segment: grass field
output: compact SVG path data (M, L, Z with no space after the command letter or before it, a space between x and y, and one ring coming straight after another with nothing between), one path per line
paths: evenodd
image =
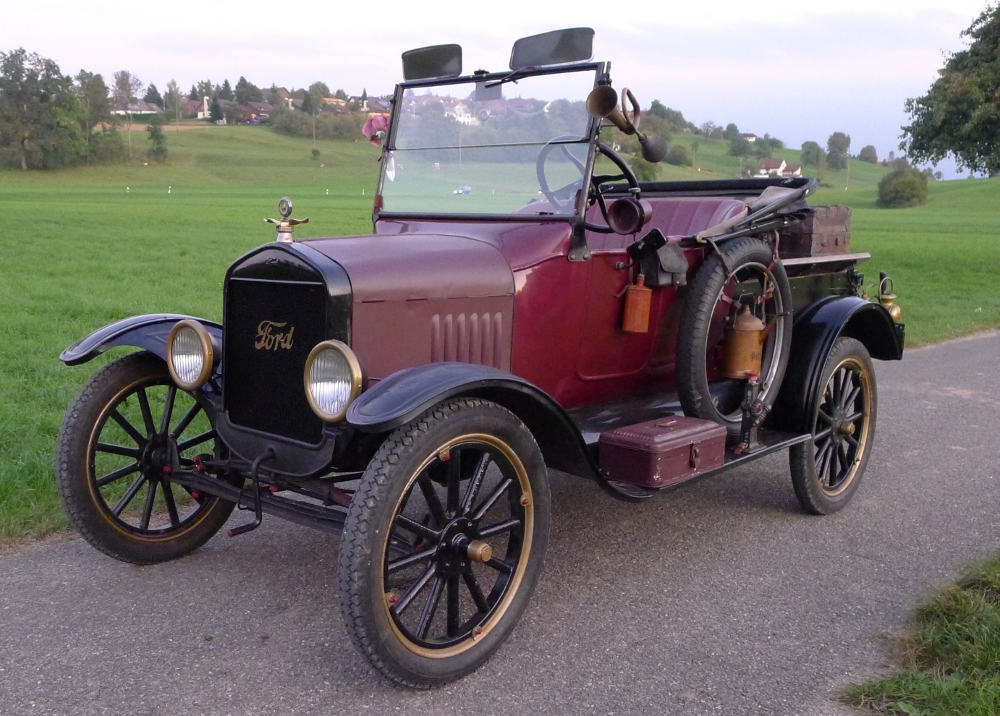
M86 378L108 358L70 369L58 362L61 349L105 323L134 314L169 311L221 318L221 281L226 268L238 255L274 237L274 230L261 219L275 214L277 198L289 194L295 202L295 216L312 220L295 231L298 237L368 233L379 151L364 141L319 141L320 159L310 158L311 141L280 136L260 127L210 127L168 134L170 159L167 165L90 167L48 172L0 172L0 252L0 539L39 536L66 526L52 483L52 447L64 410ZM907 324L910 346L1000 325L1000 296L993 286L1000 255L1000 181L970 180L933 184L928 206L904 210L881 210L874 207L875 186L884 169L852 161L850 189L845 191L846 173L831 174L814 203L847 203L855 208L853 246L876 256L863 268L872 279L880 268L893 274ZM700 141L698 157L703 170L664 167L662 179L732 177L738 162L725 154L725 142ZM143 132L133 132L134 145L146 145Z

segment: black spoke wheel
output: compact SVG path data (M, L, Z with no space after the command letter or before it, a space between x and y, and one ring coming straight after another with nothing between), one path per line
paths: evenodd
M760 382L760 399L770 407L776 400L789 358L792 332L791 293L787 276L780 261L774 261L772 250L764 241L754 238L741 238L724 243L718 248L725 258L713 250L704 261L686 295L679 330L677 357L677 389L685 415L725 424L731 437L738 436L741 425L746 380L726 378L720 372L728 329L740 303L748 305L752 313L772 329L762 347Z
M133 353L105 366L88 381L68 410L58 437L56 468L57 487L71 521L85 539L102 552L127 562L146 564L180 557L199 547L222 527L235 504L192 492L170 481L171 461L176 454L182 467L192 467L196 455L216 456L216 436L202 406L194 397L176 388L163 361L150 353Z
M841 337L835 343L826 362L818 393L814 398L811 440L793 447L790 452L790 464L794 490L805 511L816 514L826 514L841 509L852 498L862 479L870 453L874 433L877 409L877 397L873 365L863 344L852 338Z
M391 434L370 463L350 507L341 547L340 583L341 601L349 633L357 646L381 672L396 682L416 687L430 687L464 676L487 660L511 632L528 601L541 566L549 519L549 497L544 462L532 436L515 416L491 402L459 399L436 407Z

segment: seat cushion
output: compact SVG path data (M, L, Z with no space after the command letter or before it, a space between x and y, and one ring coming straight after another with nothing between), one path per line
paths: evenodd
M666 237L690 236L716 225L744 211L746 204L742 201L728 198L684 197L682 198L650 198L653 208L653 217L647 228L659 228Z

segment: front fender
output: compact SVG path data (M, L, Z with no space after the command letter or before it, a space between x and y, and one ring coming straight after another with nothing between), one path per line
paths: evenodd
M72 344L61 353L60 358L66 365L74 366L87 362L111 348L121 346L134 346L148 351L166 360L166 341L173 324L184 319L198 320L221 345L222 326L218 323L195 317L177 314L148 314L123 319L99 329Z
M429 364L399 371L379 382L359 397L348 409L346 422L359 430L368 433L386 433L409 422L434 405L454 397L477 397L492 401L508 409L520 419L534 436L549 467L581 476L598 480L599 472L579 430L559 404L543 391L524 379L495 368L480 365L450 362Z
M809 306L795 318L789 363L770 422L776 427L794 431L811 430L811 420L815 407L814 403L820 388L819 384L827 357L837 338L841 336L853 337L863 343L873 358L884 360L901 360L904 347L904 326L894 323L888 312L882 305L857 297L828 297Z

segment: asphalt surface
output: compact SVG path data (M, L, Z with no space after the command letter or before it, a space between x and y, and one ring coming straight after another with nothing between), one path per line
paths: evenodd
M848 509L823 519L804 515L796 505L783 453L635 506L615 501L587 482L553 474L554 526L543 575L526 615L506 645L476 674L441 690L421 694L390 686L374 674L348 641L336 596L337 539L271 518L258 531L234 540L220 535L191 557L155 567L133 567L103 556L79 540L36 545L0 559L0 714L382 714L843 714L829 699L843 684L883 670L886 638L927 590L954 579L962 564L993 551L1000 542L998 446L1000 431L1000 334L993 333L911 352L901 363L877 363L880 405L876 442L864 483Z

